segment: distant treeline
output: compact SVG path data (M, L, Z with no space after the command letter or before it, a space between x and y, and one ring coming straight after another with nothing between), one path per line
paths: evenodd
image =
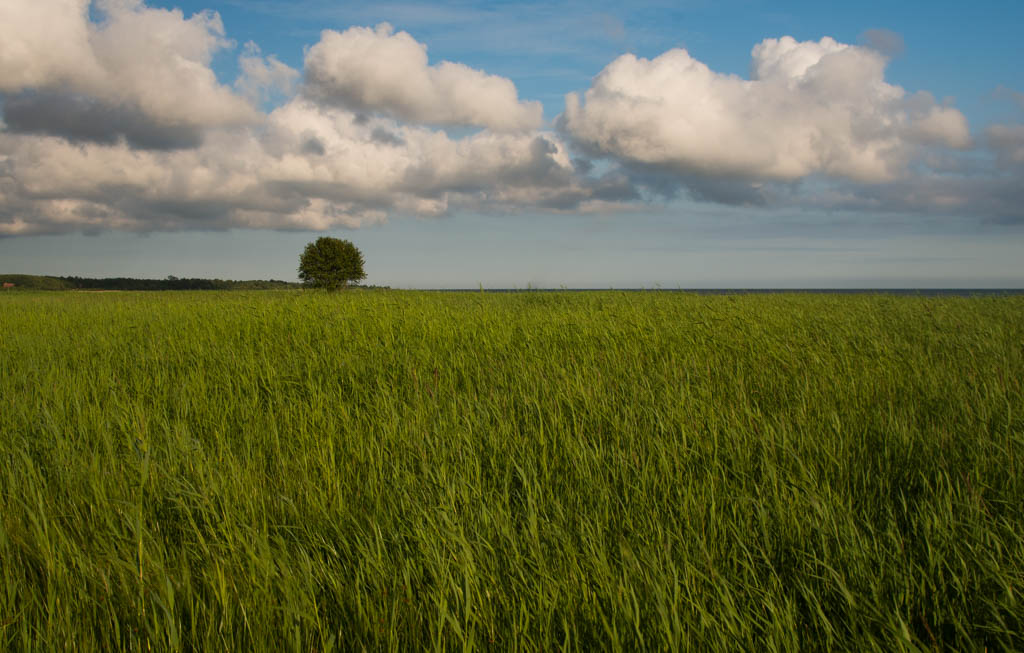
M0 284L13 284L14 289L51 290L237 290L259 290L300 288L303 284L278 280L231 280L169 277L162 279L108 278L100 279L76 277L63 277L28 275L0 275Z

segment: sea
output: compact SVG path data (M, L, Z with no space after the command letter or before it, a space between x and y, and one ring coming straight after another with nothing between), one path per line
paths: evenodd
M1024 295L1024 288L671 288L611 288L605 289L595 288L452 288L450 289L430 289L437 292L477 292L500 293L543 292L602 292L610 290L621 292L689 293L707 295L757 294L876 294L926 296L1005 296Z

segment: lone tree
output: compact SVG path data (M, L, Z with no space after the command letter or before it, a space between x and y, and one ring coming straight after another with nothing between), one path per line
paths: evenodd
M298 277L308 286L320 288L334 289L347 287L350 281L359 281L366 277L363 267L364 261L362 254L350 241L329 237L320 237L314 242L307 245L300 258Z

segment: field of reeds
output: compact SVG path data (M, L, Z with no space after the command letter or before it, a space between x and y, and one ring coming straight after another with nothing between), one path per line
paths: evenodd
M698 295L675 293L280 292L222 293L11 293L0 297L0 649L11 650L738 650L1021 650L1024 643L1024 297L927 298L878 295Z

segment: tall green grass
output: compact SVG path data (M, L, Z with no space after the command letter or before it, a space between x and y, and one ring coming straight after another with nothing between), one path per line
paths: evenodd
M803 295L704 296L662 293L436 294L392 291L371 293L12 294L0 298L0 648L168 650L593 650L1003 650L1024 648L1024 299Z

